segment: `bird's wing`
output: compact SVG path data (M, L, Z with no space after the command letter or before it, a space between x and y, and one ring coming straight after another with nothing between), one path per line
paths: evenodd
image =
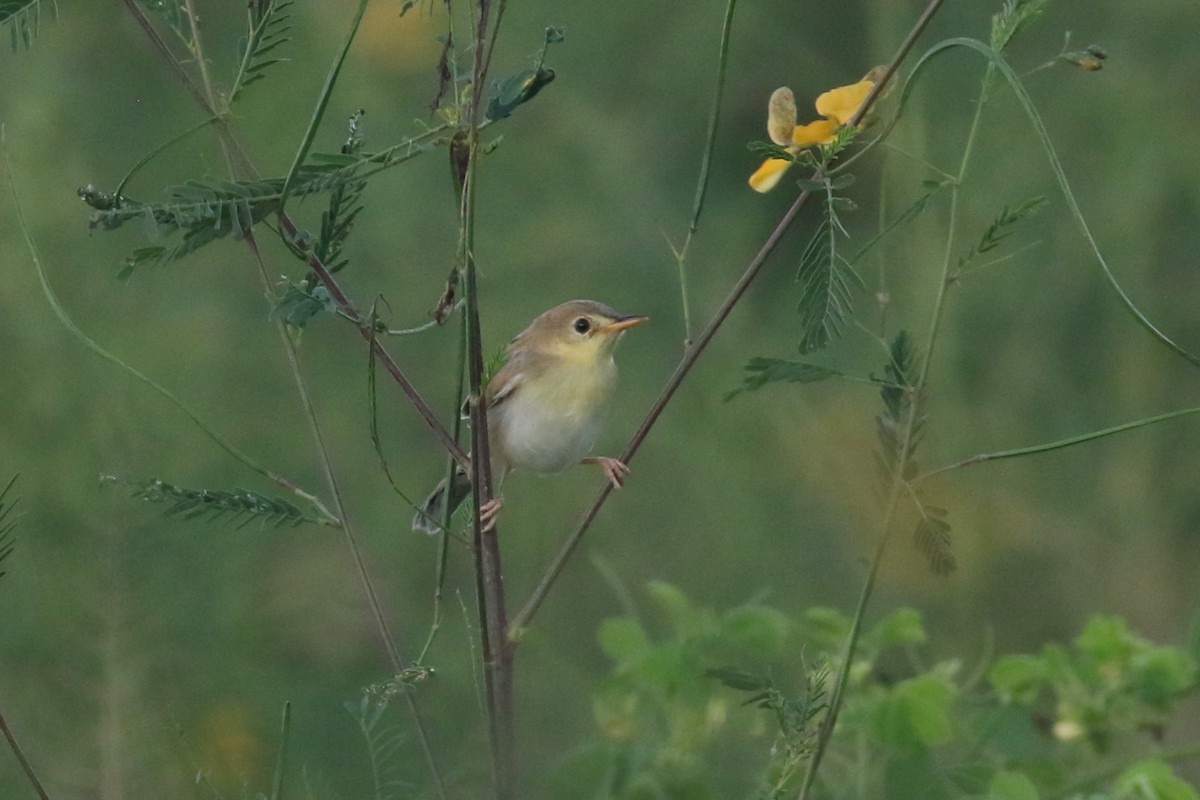
M515 361L511 360L502 367L492 378L484 390L487 408L492 409L509 397L522 383L524 379L524 370L518 365L526 360L519 357ZM467 420L470 416L470 401L467 397L463 402L460 412L460 417Z
M527 376L545 368L546 362L552 361L552 357L543 352L532 349L526 349L514 354L510 349L510 358L493 377L484 391L488 409L492 409L511 397L526 381Z
M535 364L546 357L543 353L526 351L512 356L491 379L484 390L484 395L488 410L493 409L512 396L519 387L524 384L526 375ZM465 419L469 417L469 400L464 400L460 415Z
M497 373L489 383L485 391L485 396L489 410L494 408L512 395L524 381L525 371L518 366L514 361L510 361Z

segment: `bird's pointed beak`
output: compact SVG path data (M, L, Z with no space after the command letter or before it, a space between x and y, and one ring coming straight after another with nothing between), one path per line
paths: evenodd
M647 322L650 317L635 315L617 317L614 321L603 327L601 331L607 334L617 334L642 323Z

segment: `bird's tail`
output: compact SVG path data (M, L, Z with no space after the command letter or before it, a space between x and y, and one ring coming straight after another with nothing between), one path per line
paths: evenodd
M412 529L432 535L441 531L443 523L462 503L470 493L471 483L465 471L461 467L456 466L450 491L447 492L446 480L441 481L419 508L412 521Z

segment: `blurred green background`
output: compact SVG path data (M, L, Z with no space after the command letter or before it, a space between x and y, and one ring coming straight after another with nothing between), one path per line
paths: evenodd
M178 411L73 340L44 301L6 190L0 202L0 483L18 472L22 527L0 588L0 705L56 799L186 796L201 770L233 797L268 789L283 702L294 703L292 757L319 796L368 796L368 755L345 703L388 670L342 535L321 527L275 530L176 521L96 480L102 472L200 487L273 490L206 440ZM760 598L792 614L815 604L852 608L879 515L874 479L876 390L852 383L782 386L724 401L751 356L794 357L798 331L794 276L806 235L793 231L639 451L627 489L611 499L517 654L518 733L529 772L548 772L594 732L589 694L609 667L594 638L599 623L622 608L594 561L602 559L641 602L646 581L662 578L713 609ZM556 302L586 296L653 320L627 336L618 355L622 386L599 451L616 456L679 359L684 336L676 269L668 242L684 238L704 137L724 3L560 3L532 0L509 4L492 74L507 75L531 65L547 25L563 26L568 39L549 51L555 83L490 132L504 139L481 167L478 242L484 333L491 350ZM0 53L0 112L17 192L55 290L76 322L100 343L181 395L215 427L272 469L325 496L321 472L253 261L239 241L221 241L181 262L116 281L120 261L144 240L136 227L90 234L77 186L111 189L145 152L202 118L121 5L65 1L28 51ZM1196 485L1200 423L1188 418L1045 456L952 472L929 487L953 524L959 571L937 580L901 535L883 569L874 615L907 603L926 614L933 655L976 659L1070 637L1094 611L1122 615L1143 635L1165 642L1185 638L1200 597L1200 497ZM1119 306L1070 216L1020 108L1002 88L988 112L965 194L958 253L973 243L1000 208L1045 193L1052 206L1020 228L1007 252L1034 245L953 289L935 363L922 465L934 467L974 453L1035 444L1198 403L1200 374L1147 337ZM1099 42L1112 55L1098 74L1060 65L1028 78L1090 225L1130 295L1177 342L1200 349L1200 287L1195 280L1200 188L1194 42L1200 8L1189 0L1141 4L1059 0L1012 49L1022 72L1053 58L1069 29L1074 47ZM794 88L803 120L815 95L887 60L923 4L882 0L825 4L743 0L735 18L725 108L715 147L710 193L687 267L694 318L703 324L792 200L787 186L760 197L744 183L759 161L745 143L765 139L766 98L780 84ZM319 317L304 334L301 356L358 536L403 649L413 655L428 632L436 542L407 530L411 510L387 487L368 438L365 347L349 324ZM425 322L454 258L458 222L442 149L372 179L342 282L362 307L381 293L396 328ZM348 114L365 107L368 151L420 132L429 119L443 16L381 0L372 7L339 84L316 149L335 150ZM297 3L288 62L249 89L233 123L265 174L285 173L352 12L347 4ZM470 631L455 595L431 658L439 677L419 690L435 750L465 797L487 770ZM591 469L552 476L515 475L505 486L504 548L509 601L519 606L599 486ZM923 343L945 239L944 197L867 261L859 319L878 328L872 296L886 275L889 329L910 328ZM980 59L952 53L928 72L892 142L946 169L954 168L982 71ZM438 446L393 385L381 385L382 433L393 471L410 496L421 496L445 468ZM851 228L860 241L919 195L927 174L902 155L881 152L858 166ZM451 415L455 334L451 327L390 342L393 354L436 409ZM126 190L150 201L168 184L225 173L215 139L200 133L158 157ZM214 78L228 83L242 33L243 5L197 0ZM860 376L883 368L880 349L855 328L815 360ZM950 2L922 41L986 33L993 4ZM395 708L390 721L403 733L398 777L419 797L426 780L408 717ZM0 755L0 797L30 795L14 759ZM448 583L472 607L469 558L453 549ZM268 270L297 278L300 269L264 229ZM311 228L323 204L312 198L291 208ZM1184 721L1171 738L1200 737L1200 723Z

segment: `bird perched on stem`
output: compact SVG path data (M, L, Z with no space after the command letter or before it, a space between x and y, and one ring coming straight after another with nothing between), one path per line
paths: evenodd
M621 315L598 301L576 300L561 304L539 316L507 346L507 361L486 386L482 397L487 409L490 459L493 478L498 487L507 474L517 468L543 473L559 472L576 463L597 463L614 488L621 488L629 468L618 459L588 455L596 440L615 385L617 374L612 352L624 331L647 320L645 316ZM441 529L449 501L451 514L470 493L470 477L459 468L447 493L444 480L422 505L413 520L412 529L434 533ZM496 497L480 509L481 522L490 529L502 504Z

